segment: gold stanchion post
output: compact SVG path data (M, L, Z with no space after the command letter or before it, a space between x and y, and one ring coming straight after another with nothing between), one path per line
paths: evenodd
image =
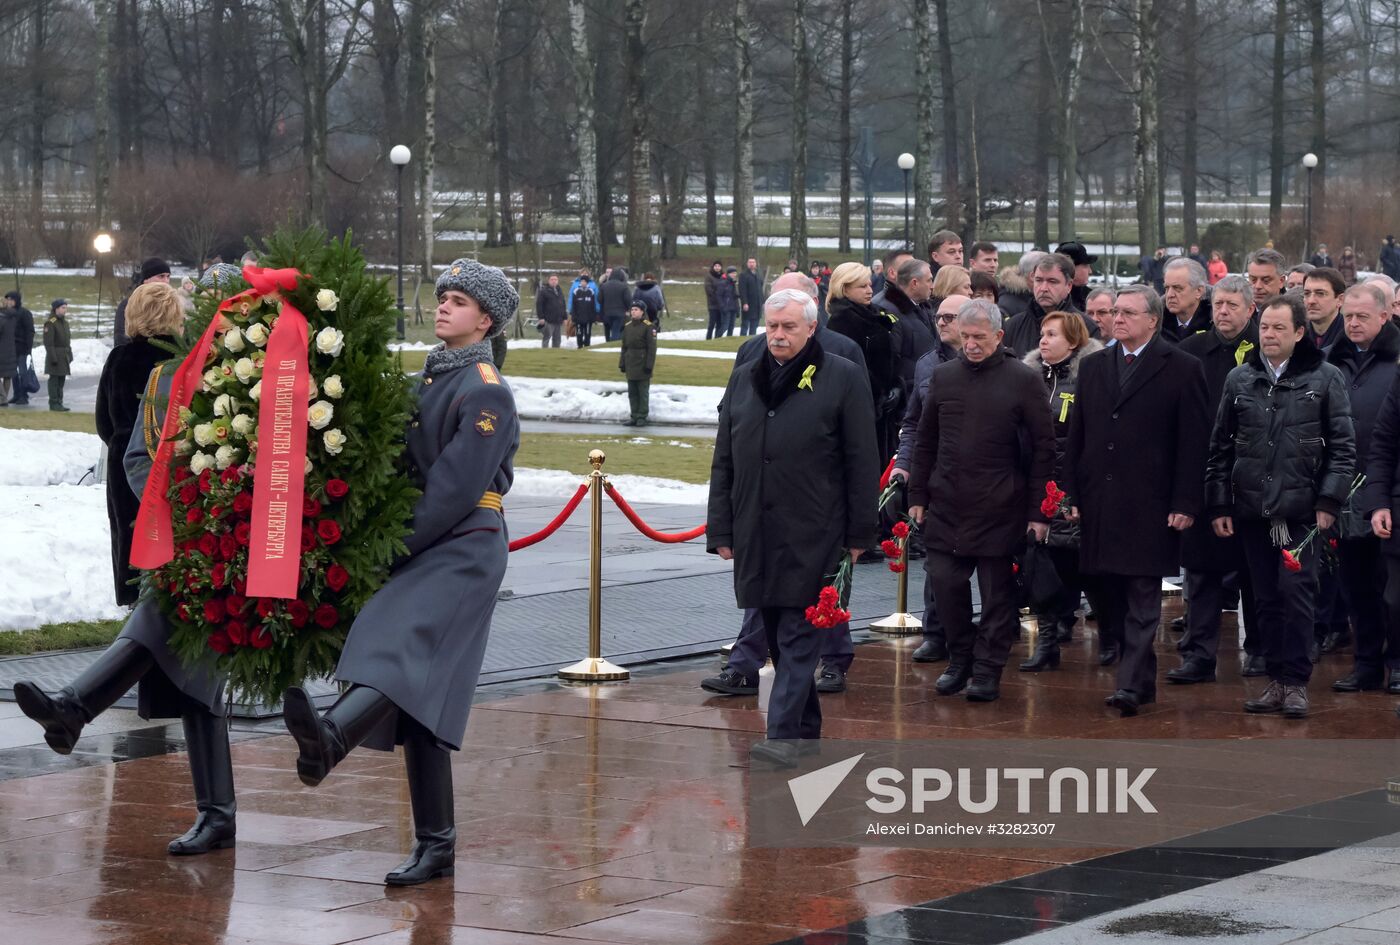
M589 454L589 461L593 468L590 477L591 507L589 604L589 646L587 658L559 670L556 675L565 680L585 682L620 681L630 679L629 671L602 658L601 651L601 569L602 547L601 541L604 480L602 469L606 457L603 451L594 449Z
M905 538L899 561L902 567L898 576L897 597L897 611L890 615L869 625L870 630L884 634L896 636L905 636L921 633L923 628L921 620L907 612L908 606L908 539Z

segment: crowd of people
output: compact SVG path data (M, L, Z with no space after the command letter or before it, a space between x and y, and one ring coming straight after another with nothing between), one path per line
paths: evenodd
M727 666L701 686L722 695L755 694L765 651L777 669L762 755L788 765L820 730L819 693L843 692L853 656L847 623L818 631L804 621L843 561L885 561L880 542L914 522L908 553L925 567L924 637L911 659L947 663L935 689L976 702L995 701L1025 603L1037 618L1035 644L1021 672L1053 671L1084 610L1097 626L1098 662L1117 674L1104 704L1127 717L1158 700L1156 640L1162 620L1162 581L1184 575L1186 614L1173 623L1182 662L1161 676L1171 685L1214 682L1224 626L1243 630L1239 672L1264 682L1243 710L1306 718L1312 670L1324 653L1352 648L1352 668L1330 684L1337 693L1381 689L1400 695L1400 538L1391 515L1400 491L1400 301L1395 277L1327 265L1326 247L1297 267L1269 246L1249 254L1242 275L1223 274L1220 254L1160 255L1131 286L1091 285L1095 257L1076 240L998 270L998 247L942 231L921 258L893 249L874 268L850 262L804 274L791 264L762 305L766 335L743 347L722 401L708 517L710 550L735 562L736 595L745 619ZM882 468L904 494L877 516L875 495ZM982 610L974 619L971 575L976 575ZM865 378L858 392L848 388L852 363Z

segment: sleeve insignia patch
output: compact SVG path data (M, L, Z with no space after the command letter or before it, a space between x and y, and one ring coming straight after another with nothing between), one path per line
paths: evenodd
M488 384L500 384L500 379L493 365L483 361L477 363L478 370L483 381Z
M482 410L479 414L478 418L474 425L480 435L485 436L493 436L497 429L496 425L499 418L495 412L488 410Z

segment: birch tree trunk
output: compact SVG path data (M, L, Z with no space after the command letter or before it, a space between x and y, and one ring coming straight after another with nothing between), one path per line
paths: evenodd
M935 195L933 165L934 143L934 99L932 81L934 69L934 39L929 0L912 0L915 43L916 124L915 166L913 170L914 190L913 232L909 236L915 256L924 258L924 250L937 228L933 216Z
M838 239L838 252L851 253L851 210L853 145L852 122L852 99L855 60L853 22L853 12L854 0L842 0L840 33L841 37L841 66L838 113L838 138L840 170Z
M789 257L796 260L805 268L808 262L808 237L805 199L811 66L806 27L806 0L793 0L792 54L793 58L793 89L792 152L790 186L790 226Z
M630 126L630 157L626 238L629 268L638 274L652 267L654 256L651 221L651 152L647 125L645 75L645 46L643 36L647 14L647 0L626 0L625 13L626 100Z
M715 153L714 135L702 133L700 141L701 161L705 195L705 230L707 247L719 247L717 185L717 157ZM704 61L705 56L698 56L695 63L694 81L697 90L699 114L706 117L714 114L711 97L710 80ZM703 36L697 38L697 43L703 43Z
M756 254L757 246L754 207L753 133L754 114L752 62L753 32L748 0L736 0L733 28L736 79L735 148L733 183L733 217L731 245L740 249L745 259Z
M94 224L97 231L107 231L110 227L108 196L110 180L109 149L111 38L110 33L112 11L110 0L95 0L94 11L96 30L96 60L94 98L95 123L94 158L94 201L95 207ZM110 275L110 257L99 253L97 265L106 269L106 275Z
M1312 114L1311 149L1318 159L1318 164L1311 174L1311 195L1313 223L1316 231L1323 230L1322 215L1326 207L1327 132L1326 127L1326 96L1327 62L1325 54L1325 24L1323 0L1308 0L1310 19L1310 67L1312 86Z
M1199 241L1198 228L1197 187L1198 165L1199 87L1197 45L1200 40L1199 29L1198 0L1185 0L1183 65L1184 77L1182 93L1184 99L1183 148L1181 167L1183 230L1183 240L1186 249Z
M487 246L509 246L515 243L515 230L512 207L513 195L508 114L505 102L505 80L506 62L500 53L506 39L506 31L511 19L507 0L497 0L494 19L492 49L495 57L490 68L489 84L492 122L489 153L494 173L499 202L499 227L496 232L487 234Z
M1282 205L1284 182L1284 77L1285 55L1288 19L1287 0L1276 0L1275 7L1272 71L1269 228L1271 237L1280 234L1282 219Z
M1133 0L1133 25L1132 48L1133 74L1137 77L1138 89L1133 99L1135 134L1135 170L1138 234L1141 254L1151 256L1157 243L1159 227L1158 210L1159 175L1158 154L1158 61L1157 38L1159 15L1158 0Z
M933 0L937 24L937 30L943 139L943 164L944 218L949 229L960 233L962 215L959 168L959 139L952 46L948 12L948 0Z
M1058 165L1058 197L1057 230L1060 240L1068 240L1076 235L1077 150L1077 109L1085 41L1085 17L1083 0L1070 0L1069 40L1065 66L1065 78L1060 97L1060 131ZM1196 0L1187 0L1191 5Z
M419 208L422 225L420 271L424 278L431 279L435 236L435 205L436 89L436 50L437 32L436 11L432 4L424 4L427 8L419 14L422 20L417 59L421 70L422 124L419 142L418 179Z
M584 0L569 0L572 60L575 81L576 125L575 135L577 155L576 169L580 211L581 262L596 277L601 275L604 267L604 255L598 213L598 163L595 118L594 64L590 55L587 10Z
M44 77L49 66L47 49L49 0L37 0L33 5L33 24L31 32L29 74L31 79L30 142L29 168L30 172L30 224L43 236L44 209L43 202L46 139L45 134L49 104L46 100L47 93Z

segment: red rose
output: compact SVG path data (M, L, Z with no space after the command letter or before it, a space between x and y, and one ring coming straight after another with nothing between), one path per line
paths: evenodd
M321 513L321 505L318 501L308 496L304 498L303 507L303 516L309 518L315 518Z
M233 535L236 541L239 545L246 546L250 543L251 527L248 522L244 521L238 523L235 527Z
M306 603L299 599L294 599L288 605L288 614L293 626L299 628L304 626L309 618L310 612Z
M235 576L232 580L232 585L236 593L240 595L246 595L246 582L243 578Z
M212 474L207 468L199 476L199 486L200 492L207 495L212 491Z
M223 471L220 477L222 483L228 484L236 481L239 477L238 466L230 466Z
M332 565L326 572L326 583L332 590L337 592L341 591L348 582L349 578L349 573L344 567L337 563Z
M167 586L168 592L172 595L178 594L180 589L180 585L178 581L171 581Z
M207 640L207 644L211 649L220 654L226 654L230 651L231 643L229 637L224 631L220 630L210 634Z
M348 484L339 479L331 479L326 484L325 489L326 493L330 498L338 500L344 497L348 492Z
M212 598L204 602L204 616L206 621L212 623L217 623L223 620L225 613L225 609L223 600L218 598Z
M225 624L225 630L230 641L235 644L240 645L247 643L248 629L246 625L240 621L230 620Z
M206 533L199 538L198 547L199 551L207 557L213 557L218 548L218 539L210 533Z
M217 505L215 505L210 508L208 513L211 519L216 519L221 518L224 513L224 507Z
M325 603L317 607L314 615L314 619L317 624L322 627L328 629L336 625L339 620L339 615L337 609L331 604Z
M247 492L243 492L234 497L232 508L237 514L246 514L251 510L253 503L251 496Z
M228 597L225 602L226 610L229 617L234 618L239 616L246 607L248 599L240 594L233 594Z
M179 494L179 499L180 503L186 506L192 505L198 497L198 488L193 484L187 484L181 487Z
M181 482L190 477L191 473L187 466L182 466L174 469L173 473L173 477L176 482Z
M236 555L238 548L238 542L234 536L226 533L219 537L219 546L221 556L226 560L230 560Z
M339 541L341 537L341 531L339 525L334 520L328 519L323 519L318 522L316 531L321 540L327 545L332 545Z
M253 630L248 642L256 649L265 649L271 646L273 639L271 634L267 627L260 625Z
M264 619L274 615L276 608L276 599L263 597L257 599L256 609L259 616Z
M185 520L187 524L195 524L200 522L204 518L202 510L196 507L188 510L186 514Z
M211 571L211 582L214 588L223 588L226 582L227 565L221 562L214 565Z
M316 537L314 531L310 528L304 525L301 535L301 552L306 553L312 551L316 548Z

